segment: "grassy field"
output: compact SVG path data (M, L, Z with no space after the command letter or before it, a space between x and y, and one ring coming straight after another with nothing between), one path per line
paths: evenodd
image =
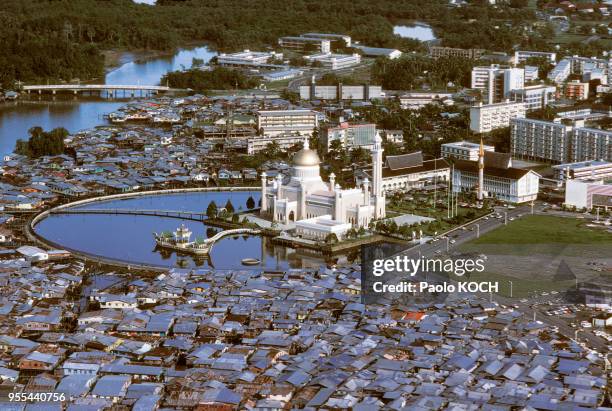
M479 253L488 256L484 273L472 273L470 281L499 281L500 295L509 296L511 280L513 284L513 296L517 298L527 297L530 292L539 291L563 291L575 287L575 279L562 280L556 275L562 264L568 265L579 282L603 276L609 277L610 274L592 271L587 264L593 262L604 262L612 256L612 234L600 229L592 229L584 226L584 220L542 215L528 215L483 235L478 239L469 242L460 246L459 251L467 253Z
M473 244L538 244L545 243L568 244L595 244L599 245L608 244L612 244L612 235L602 230L594 229L583 227L585 221L560 217L536 215L527 215L507 225L483 235L478 239L470 243Z

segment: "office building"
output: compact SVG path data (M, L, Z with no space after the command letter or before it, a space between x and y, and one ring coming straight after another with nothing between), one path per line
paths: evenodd
M471 80L471 87L482 91L483 97L483 101L488 104L497 103L502 101L509 97L510 91L524 88L524 68L517 68L503 67L495 64L490 66L477 66L472 69Z
M539 120L523 118L511 119L511 154L524 158L551 161L561 163L567 161L570 151L572 127L558 122L551 122Z
M587 181L573 180L566 180L565 200L564 204L568 206L572 206L578 209L584 209L591 210L594 208L599 208L603 210L607 210L612 209L612 184L607 183L602 180L591 180Z
M552 167L554 172L555 179L563 181L564 180L612 180L612 162L596 160L591 161L585 161L573 163L566 163L558 165Z
M428 160L424 160L422 152L416 152L392 156L387 156L382 172L382 189L383 193L402 192L417 188L422 188L427 185L440 182L448 182L450 178L450 165L446 160L441 158ZM371 173L365 170L359 170L354 174L358 185L372 178Z
M508 101L492 104L483 105L482 102L470 108L470 129L477 133L482 133L489 132L498 128L508 127L512 118L524 118L526 113L525 104L521 102Z
M314 37L305 37L287 36L279 38L278 43L281 48L291 50L298 52L312 52L327 53L331 52L330 40Z
M360 147L370 149L373 145L377 132L375 123L361 123L353 124L343 121L336 125L329 125L321 127L321 146L326 151L329 149L333 141L340 141L343 147L349 149Z
M572 144L571 157L570 161L575 162L594 160L612 161L612 132L595 128L577 127L573 130L571 144Z
M252 155L267 149L269 144L275 143L281 151L286 151L297 144L304 143L308 136L297 134L281 134L273 136L254 136L247 139L247 154Z
M333 85L320 85L313 84L300 86L300 98L303 100L346 100L350 101L355 100L361 100L365 101L373 99L378 99L382 97L382 90L381 86L369 85L345 85L341 84Z
M485 53L485 49L468 49L434 46L429 47L429 53L431 57L435 58L446 57L458 57L470 59L478 59Z
M532 51L515 51L514 60L514 64L518 65L519 64L531 58L544 58L548 60L553 65L556 61L556 53L552 52Z
M536 66L530 66L526 65L524 68L524 81L527 82L533 82L538 80L539 76L539 68Z
M477 161L479 156L480 145L479 144L467 141L459 141L461 142L446 143L441 145L441 156L444 158L450 158L462 160ZM494 152L495 150L494 146L483 145L483 150Z
M307 56L303 57L309 62L312 63L316 62L320 63L322 67L332 70L336 70L345 68L353 66L359 64L361 60L361 55L356 53L351 55L343 54L335 54L329 52L325 53L321 53Z
M222 53L217 56L217 64L223 66L258 66L266 64L271 60L276 59L283 59L283 53L269 52L257 52L246 49L245 51L230 54Z
M548 73L548 79L553 82L558 84L564 82L568 78L571 73L571 61L567 59L563 59Z
M419 110L428 104L441 104L447 106L453 105L454 103L452 99L452 93L424 92L412 92L399 96L400 106L403 109Z
M574 80L572 81L563 83L558 85L557 92L557 98L564 98L572 100L584 100L588 99L589 91L589 82L581 82L578 80Z
M463 193L475 193L480 192L484 198L492 198L511 203L521 203L533 201L538 197L540 175L531 170L521 169L512 167L512 161L510 155L506 153L483 151L482 161L455 160L454 165L453 182L452 186L454 192ZM479 185L479 174L482 170L482 183ZM483 165L481 169L478 164Z
M510 93L510 99L519 102L525 103L525 108L528 112L544 108L549 104L556 100L556 86L538 85L534 85L532 86L526 86L522 89L512 90Z
M304 109L298 109L294 110L284 110L258 111L257 126L261 135L270 136L274 136L287 133L291 134L295 133L303 135L311 135L318 124L318 116L315 111Z
M342 46L347 47L351 47L352 43L351 37L347 35L338 34L324 33L305 33L305 34L300 35L304 37L315 38L325 39L334 42L343 42Z

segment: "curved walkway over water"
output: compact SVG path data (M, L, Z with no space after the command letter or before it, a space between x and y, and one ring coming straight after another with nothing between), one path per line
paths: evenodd
M51 210L49 214L108 214L133 215L167 217L198 221L203 221L207 219L206 213L175 210L142 209L141 209L61 209L57 210Z

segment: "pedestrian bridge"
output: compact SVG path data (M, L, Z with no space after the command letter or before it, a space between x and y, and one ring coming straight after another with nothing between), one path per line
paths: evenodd
M71 92L75 94L79 92L107 92L110 96L120 91L127 92L133 94L138 91L151 92L156 93L169 91L172 89L168 86L150 85L128 85L86 84L62 84L60 85L27 85L23 86L23 90L29 94L32 92L36 92L41 95L44 92L49 92L55 95L58 91Z
M155 216L162 217L167 217L198 221L203 221L207 219L207 216L205 212L196 212L176 210L143 209L89 209L84 208L80 209L64 209L52 210L50 214L106 214L129 215Z

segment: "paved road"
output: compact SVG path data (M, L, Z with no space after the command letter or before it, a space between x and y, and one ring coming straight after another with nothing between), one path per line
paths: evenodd
M418 245L401 253L412 259L423 257L431 257L451 251L458 246L472 240L476 239L479 231L480 235L503 226L505 221L504 213L507 213L507 223L512 224L511 219L515 220L532 213L531 206L521 206L511 210L496 209L502 214L502 218L484 217L465 226L465 230L461 229L454 230L438 241ZM544 307L531 307L528 302L522 304L519 300L505 297L496 294L494 298L498 303L510 306L515 306L527 318L532 318L535 309L537 320L552 326L558 327L560 333L569 338L575 338L575 329L570 327L564 319L553 316L546 316ZM603 339L586 330L579 330L577 336L583 341L587 341L589 346L603 353L607 352L608 343ZM534 214L539 214L544 207L540 203L533 206ZM452 245L450 240L456 240ZM571 217L576 218L575 214Z

